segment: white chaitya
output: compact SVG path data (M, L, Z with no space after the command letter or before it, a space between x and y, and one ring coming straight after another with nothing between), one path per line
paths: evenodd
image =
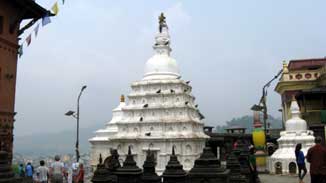
M307 153L308 149L314 145L314 139L313 132L307 129L307 125L306 121L300 118L300 109L297 102L294 98L291 103L290 110L292 117L286 121L285 126L285 131L282 131L280 134L281 137L277 140L279 147L270 158L269 163L269 169L270 173L280 173L284 174L293 173L295 172L290 172L290 170L297 170L296 164L295 149L296 144L301 143L302 145L302 150L305 156Z
M138 166L142 167L144 161L146 156L146 152L149 148L154 151L157 162L156 170L159 174L164 170L174 145L178 159L187 171L192 167L195 159L198 158L203 148L208 137L203 130L202 116L197 108L195 104L195 98L191 93L192 89L188 82L180 79L181 78L176 61L170 55L171 50L170 45L170 38L164 16L161 14L160 21L159 31L155 38L154 50L155 54L146 62L143 80L134 82L130 85L132 90L128 97L127 102L122 96L119 106L113 110L112 120L106 124L106 127L97 131L94 137L89 140L91 144L91 164L95 166L100 153L105 157L110 155L110 148L117 149L121 159L124 160L128 150L128 146L132 147L132 152L136 161Z

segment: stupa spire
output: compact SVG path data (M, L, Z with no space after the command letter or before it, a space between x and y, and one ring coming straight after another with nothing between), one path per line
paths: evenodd
M137 166L135 161L131 152L131 148L129 145L128 149L128 153L126 158L124 162L123 163L123 167L116 169L118 170L114 173L118 176L119 183L121 183L140 182L140 178L142 173L142 170Z
M102 164L103 163L102 154L100 152L99 159L99 164Z
M183 167L178 160L176 155L175 154L175 148L173 145L172 149L172 153L170 157L170 159L164 171L162 176L163 178L163 183L185 183L187 173L183 170Z
M165 27L167 27L166 20L165 22L166 17L165 17L163 12L162 12L159 17L159 32L161 33L162 32L162 28Z
M290 109L292 117L292 118L296 117L300 117L300 108L296 100L294 95L293 94L292 99Z
M153 47L157 55L158 54L165 54L170 55L171 50L170 45L170 38L168 30L168 27L166 22L166 18L163 13L161 13L158 19L159 19L159 31L155 38L155 43Z
M288 67L288 65L286 61L284 59L283 64L283 73L286 74L289 72Z
M296 102L295 96L292 96L292 99L290 107L291 118L286 121L285 123L286 131L306 131L307 129L307 125L306 121L301 118L300 115L301 115L300 108L297 101Z
M131 146L128 146L128 155L132 155L131 150Z
M161 178L156 174L155 169L156 164L155 159L153 152L149 149L148 148L147 155L145 161L143 165L143 169L142 182L145 183L159 183L161 182Z
M154 51L154 55L146 62L145 68L145 72L143 80L174 79L178 79L181 77L179 73L179 71L176 60L171 57L170 53L172 50L170 46L170 37L168 29L168 26L166 22L166 18L163 13L161 13L158 19L158 32L155 37L155 42L153 46Z

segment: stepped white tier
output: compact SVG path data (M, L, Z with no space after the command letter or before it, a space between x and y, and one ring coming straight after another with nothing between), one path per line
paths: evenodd
M292 116L290 119L286 121L285 126L286 129L280 133L281 137L277 140L279 147L270 158L269 165L269 169L270 173L281 173L277 169L281 170L282 174L295 173L290 171L290 169L298 171L296 166L295 147L298 143L302 143L302 150L305 156L307 153L308 149L314 145L314 139L313 132L307 129L307 125L306 121L300 118L300 110L297 102L294 98L291 103L290 109Z
M176 61L170 55L171 50L170 45L170 37L168 32L168 28L163 17L163 21L160 20L160 24L159 31L155 38L155 45L153 46L155 53L147 62L145 66L145 72L143 80L131 83L131 91L126 102L123 96L118 107L113 110L112 120L106 124L106 127L97 131L95 136L89 140L91 144L91 164L95 166L100 153L105 157L110 155L110 148L117 149L122 160L124 160L130 146L133 154L138 166L142 167L144 161L146 156L146 152L149 148L154 151L157 162L156 170L159 174L163 171L169 159L173 145L175 148L175 152L186 170L189 170L193 165L195 159L198 158L203 148L208 137L203 130L202 116L194 103L195 98L191 93L192 88L188 82L182 81Z

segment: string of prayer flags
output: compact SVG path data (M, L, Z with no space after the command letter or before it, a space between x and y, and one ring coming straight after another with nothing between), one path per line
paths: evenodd
M30 33L29 36L26 38L27 46L31 45L30 44L32 39L32 35Z
M38 25L34 28L35 36L36 37L37 37L39 28L39 24L36 24Z
M43 27L48 24L51 23L51 20L49 16L48 15L42 18L42 25Z
M55 15L57 15L59 11L58 3L56 1L55 3L52 7L51 9Z
M38 35L38 33L40 28L40 24L42 24L42 27L46 26L47 24L51 23L51 21L50 16L55 15L57 15L59 11L59 3L57 3L61 1L56 1L51 8L51 12L53 13L52 15L49 11L50 14L48 14L43 17L42 18L42 22L37 24L34 28L33 30L35 34L35 39ZM23 51L24 47L23 46L26 41L28 47L31 44L32 40L32 34L34 33L30 33L25 39L25 41L21 43L21 44L18 49L18 54L19 58L23 55ZM65 0L61 0L62 4L65 4Z
M19 59L23 54L23 44L21 44L18 50Z

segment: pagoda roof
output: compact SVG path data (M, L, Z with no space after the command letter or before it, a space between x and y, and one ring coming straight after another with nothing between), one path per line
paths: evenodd
M288 65L288 69L291 70L296 70L313 69L317 69L325 65L326 65L326 57L322 58L316 58L306 59L290 60Z
M16 7L20 8L20 11L25 11L21 18L24 19L41 18L45 16L46 15L52 16L53 14L49 11L44 8L38 4L33 0L8 0L6 1L12 4Z

